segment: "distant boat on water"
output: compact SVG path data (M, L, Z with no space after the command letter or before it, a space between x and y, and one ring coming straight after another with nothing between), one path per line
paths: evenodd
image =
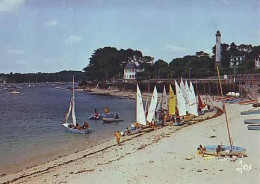
M10 94L15 94L13 95L20 94L22 93L18 91L10 91Z

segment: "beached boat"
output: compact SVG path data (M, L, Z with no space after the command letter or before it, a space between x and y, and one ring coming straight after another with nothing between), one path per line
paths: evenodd
M117 122L121 122L125 120L118 118L120 117L116 117L116 114L110 113L108 114L104 117L101 119L106 123Z
M248 130L260 130L260 124L252 124L247 126L248 128Z
M162 101L161 110L166 111L168 111L168 100L165 86L164 85L162 96Z
M233 141L231 137L228 120L225 104L224 100L222 100L223 110L224 112L227 129L229 141L230 146L222 145L219 147L221 148L219 154L224 156L227 155L245 155L245 153L246 149L241 147L235 146L233 145ZM209 145L205 146L205 154L212 154L216 155L216 149L217 149L219 145ZM219 71L218 67L217 66L217 71L219 83L220 91L222 99L224 97L223 94L222 86L220 78Z
M169 115L174 116L175 116L176 112L176 97L170 84L169 86Z
M177 97L177 105L179 116L185 116L186 114L187 109L186 108L186 102L181 89L175 80L176 95Z
M242 105L252 104L256 103L256 100L244 100L239 102L238 103Z
M81 128L80 129L76 129L77 123L76 123L75 106L75 99L74 82L74 76L73 78L73 93L72 97L70 101L70 104L68 112L65 117L66 122L62 125L67 129L67 131L75 133L85 134L90 132L90 129L89 128L85 129ZM69 123L68 120L70 116L71 113L72 121L73 122Z
M188 91L188 97L189 101L188 103L189 107L188 109L188 113L193 115L198 116L198 105L196 100L195 91L194 93L194 88L191 82L190 83L190 87Z
M246 124L260 124L260 119L245 119L244 122Z
M146 126L146 118L144 109L143 104L142 95L138 85L137 83L136 100L136 122L132 124L130 128L128 129L123 130L121 133L121 135L126 135L126 132L129 135L138 133L139 132L142 130L141 126Z
M253 109L251 110L247 111L243 111L242 110L241 115L249 115L256 114L260 114L260 110L258 109Z
M147 118L147 122L151 123L155 115L155 111L157 106L158 96L157 89L155 85L154 89L150 105L148 110L148 114L146 120Z
M241 147L235 146L229 147L231 146L226 146L222 145L221 147L220 145L221 149L219 154L222 156L231 155L237 155L241 154L244 155L246 151L246 149ZM218 146L219 145L206 145L205 147L206 151L205 149L205 154L210 155L216 155L216 150Z
M258 102L254 103L251 105L254 107L260 107L260 103Z

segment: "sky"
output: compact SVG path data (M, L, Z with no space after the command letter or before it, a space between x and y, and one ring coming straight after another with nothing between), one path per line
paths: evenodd
M81 70L88 65L90 56L99 48L110 46L119 49L132 49L142 51L143 55L152 56L155 60L162 59L169 63L175 58L187 55L192 55L201 50L211 54L212 48L215 44L215 34L218 29L221 33L221 42L229 44L234 41L237 45L242 44L260 45L260 0L254 0L141 0L0 0L0 73L19 73L56 72L64 70Z

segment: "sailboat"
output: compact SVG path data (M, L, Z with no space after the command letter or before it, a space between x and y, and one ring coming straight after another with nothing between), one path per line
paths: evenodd
M176 96L175 96L172 88L170 84L169 89L169 115L175 116L176 110Z
M154 89L150 105L148 111L147 120L150 124L151 123L154 117L157 104L158 96L157 90L155 85Z
M85 129L76 129L76 125L77 125L76 121L75 108L75 99L74 82L74 76L73 78L73 92L72 97L70 101L69 109L65 117L66 122L63 125L67 130L74 133L78 133L85 134L90 132L90 129L89 128ZM72 121L71 123L68 122L70 115L71 113Z
M138 83L137 86L136 101L136 122L139 124L146 126L145 111L144 112L142 97L141 92L139 88Z
M144 110L142 97L141 92L137 83L136 100L136 122L131 125L130 129L126 129L121 132L121 135L133 134L137 133L141 130L140 125L142 126L146 126L146 119L145 112Z
M165 87L164 85L162 96L162 105L161 110L166 111L168 110L168 101Z
M177 103L178 115L181 116L185 116L186 114L186 104L182 91L176 81L175 82L176 93L177 99ZM178 122L173 125L182 125L183 123Z
M198 111L197 109L198 105L196 100L195 91L194 93L194 88L191 82L190 83L189 91L188 95L189 103L188 113L193 115L198 116ZM186 87L188 87L187 85Z
M233 141L231 137L230 132L228 120L225 104L226 103L222 100L223 109L225 117L225 121L226 121L228 135L229 141L230 146L224 145L206 145L205 148L205 154L214 155L216 155L216 149L219 148L220 148L220 150L219 154L224 156L229 155L245 155L246 149L241 147L235 146L233 145ZM221 95L223 99L223 94L221 82L219 72L219 70L217 66L217 71L219 83Z

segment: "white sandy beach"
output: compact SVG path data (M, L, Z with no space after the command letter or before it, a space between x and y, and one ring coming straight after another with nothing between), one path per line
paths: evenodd
M232 162L229 160L219 160L215 157L211 157L207 160L196 154L196 149L200 144L204 145L211 144L222 144L229 145L226 126L224 115L189 126L176 131L179 127L168 126L154 131L130 137L123 137L121 146L117 146L114 139L94 147L90 150L75 153L48 163L25 170L17 173L0 177L0 183L8 182L13 183L81 183L94 184L103 183L166 183L258 183L260 180L260 161L259 157L260 149L260 136L259 131L249 131L243 121L244 119L253 118L260 118L259 115L241 116L240 111L251 109L251 105L227 104L227 109L231 132L234 145L243 147L247 149L246 154L249 156ZM242 173L235 169L241 167L241 161L245 169L251 165L250 171L242 170Z

